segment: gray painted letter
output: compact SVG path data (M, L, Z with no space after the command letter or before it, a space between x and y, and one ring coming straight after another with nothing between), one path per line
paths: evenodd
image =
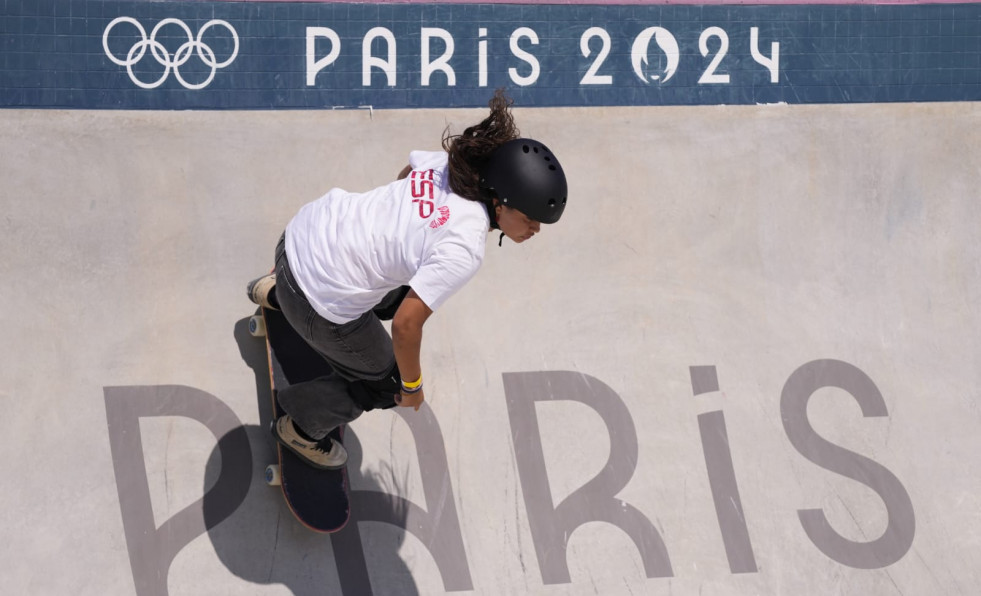
M568 537L582 524L592 521L603 521L617 526L631 538L639 550L647 577L669 577L673 575L668 553L662 538L652 524L639 510L616 497L633 476L638 461L638 447L636 431L626 406L615 392L597 379L580 373L561 371L523 373L504 373L503 378L518 470L533 539L544 584L567 583L571 581L566 555ZM535 405L538 401L571 400L580 402L596 410L606 424L610 440L610 457L604 468L592 479L553 508Z
M394 409L408 424L415 441L426 504L426 510L401 497L376 491L351 490L350 500L352 504L351 519L343 531L330 535L342 589L345 594L370 594L370 585L358 525L362 521L384 522L411 532L429 549L440 572L446 591L467 591L473 588L455 502L441 430L431 408L425 402L418 412L398 408Z
M732 460L723 411L713 411L697 416L711 490L731 573L754 573L758 571L752 546L742 507ZM694 395L719 391L719 386L715 366L689 367Z
M797 451L818 466L864 484L876 492L884 502L888 517L888 525L882 536L868 543L851 541L835 532L820 509L799 510L798 514L805 531L814 544L826 555L839 563L861 569L881 568L897 562L909 551L915 534L915 516L909 495L897 477L877 462L831 443L818 435L807 419L807 404L812 394L824 387L837 387L849 393L859 404L865 417L880 417L889 415L882 395L871 379L859 369L845 362L834 360L818 360L806 364L795 371L787 381L781 396L781 413L786 434Z
M243 502L248 492L251 479L252 456L246 432L236 415L222 402L208 393L185 386L138 386L134 387L105 387L104 391L110 444L124 531L137 593L141 596L167 594L167 577L170 564L178 552L198 536L230 516ZM218 439L222 465L220 474L214 486L205 496L176 514L156 528L153 514L139 422L140 417L181 416L198 421L208 428Z

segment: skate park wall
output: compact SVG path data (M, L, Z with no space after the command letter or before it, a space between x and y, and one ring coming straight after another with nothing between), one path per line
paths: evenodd
M732 5L570 4L528 7L492 3L8 2L0 8L6 41L0 77L0 156L4 213L0 272L6 281L2 441L12 472L1 490L0 571L11 594L971 594L981 589L981 407L981 249L979 245L981 13L977 4ZM271 269L274 244L295 210L335 186L366 190L393 179L413 149L437 149L444 128L458 133L487 114L484 105L498 85L510 89L521 133L545 141L565 166L571 191L564 219L521 246L489 236L483 270L427 323L423 355L428 400L423 410L367 413L348 429L353 520L335 536L314 535L299 525L261 474L275 456L268 434L270 399L264 342L249 335L245 283Z

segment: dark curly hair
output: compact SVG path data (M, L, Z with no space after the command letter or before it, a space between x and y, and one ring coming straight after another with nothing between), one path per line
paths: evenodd
M479 169L493 151L503 144L520 136L510 111L513 101L506 93L505 88L499 88L488 104L490 115L477 124L466 128L462 134L452 135L447 127L443 134L442 145L448 156L449 183L453 192L467 199L483 202L487 202L489 198L480 187L479 178Z

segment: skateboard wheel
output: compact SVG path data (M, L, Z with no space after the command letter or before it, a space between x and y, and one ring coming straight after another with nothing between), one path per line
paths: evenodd
M281 485L281 475L280 466L274 464L266 467L265 472L265 481L268 486L277 486Z
M257 337L262 337L266 335L266 331L264 319L260 316L252 316L249 320L249 330L252 336Z

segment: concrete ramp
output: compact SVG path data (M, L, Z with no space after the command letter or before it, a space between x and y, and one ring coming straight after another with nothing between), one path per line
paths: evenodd
M977 239L981 214L981 106L950 104L516 110L522 133L547 141L569 173L570 205L562 221L521 247L489 235L485 268L427 324L423 355L429 401L423 411L369 413L350 427L353 521L339 535L319 536L302 529L261 475L274 456L267 433L269 397L262 342L248 335L245 282L271 268L274 242L295 210L333 186L364 190L394 178L413 148L436 148L444 126L459 131L485 110L257 112L0 111L3 315L0 439L8 473L0 493L0 575L9 594L765 594L975 594L981 587L981 246Z

